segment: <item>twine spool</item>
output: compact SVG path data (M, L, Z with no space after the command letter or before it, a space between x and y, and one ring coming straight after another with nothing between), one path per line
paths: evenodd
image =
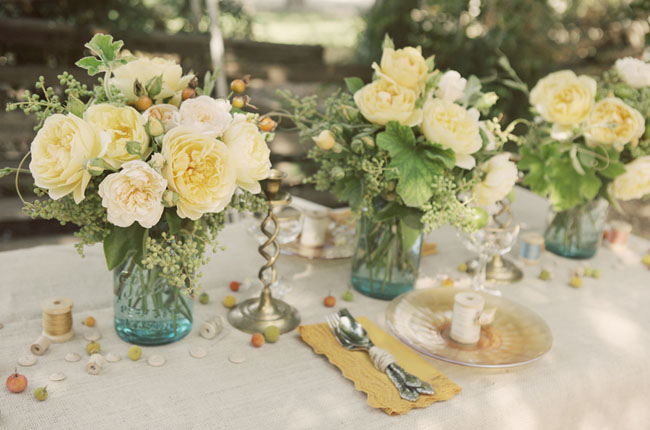
M301 245L308 247L320 247L324 245L326 241L326 236L328 227L331 221L327 210L308 210L304 212L304 219L300 239Z
M100 354L93 354L90 358L85 367L86 372L91 375L98 375L101 371L102 367L105 362L104 357Z
M528 233L522 236L522 241L520 249L520 255L524 261L529 264L537 264L539 261L542 253L544 249L544 240L543 236L537 233Z
M201 324L200 329L200 336L208 340L213 339L220 333L224 330L224 322L222 316L216 316L207 320Z
M464 344L474 345L480 340L481 324L490 323L494 316L494 310L484 313L483 311L485 304L485 300L480 294L472 292L457 293L454 297L454 305L451 326L450 337L455 341Z
M45 300L41 304L43 315L43 335L53 342L58 343L64 342L72 338L74 334L73 326L72 313L73 303L71 299L63 297L56 297Z
M40 356L44 355L51 343L51 340L47 336L41 335L30 347L31 352L35 355Z
M625 246L627 242L632 229L632 225L624 221L615 220L610 223L610 228L608 232L606 237L608 242L612 245L621 246Z

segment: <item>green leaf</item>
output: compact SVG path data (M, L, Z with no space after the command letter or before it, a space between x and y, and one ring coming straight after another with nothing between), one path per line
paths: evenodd
M333 192L340 200L348 203L353 211L355 211L360 208L363 200L363 189L361 179L357 177L351 176L336 182L335 186L333 188Z
M93 76L97 74L106 70L103 62L93 56L89 56L81 58L74 64L79 67L87 70L89 75Z
M414 207L422 206L433 194L432 184L433 176L442 172L442 161L432 160L427 154L431 147L427 145L416 145L415 137L410 127L400 125L397 121L392 121L387 124L386 131L377 134L377 147L389 152L392 158L388 168L394 168L399 172L396 190L407 206Z
M135 221L131 226L125 228L119 227L113 225L109 234L105 239L103 244L104 252L108 270L112 270L124 262L128 255L133 255L137 263L141 262L144 251L146 238L148 235L148 230L142 227Z
M504 79L503 78L502 83L507 87L527 93L528 89L527 85L521 82L516 81L508 79Z
M216 84L216 81L219 75L218 73L211 74L211 72L207 71L204 77L204 87L202 93L202 95L206 95L210 96L212 93Z
M427 140L423 149L427 150L424 153L427 157L433 161L437 161L441 162L444 167L448 169L452 169L456 166L455 152L451 149L445 149L439 144L431 142Z
M122 40L113 42L113 37L110 35L98 33L90 41L84 45L105 62L109 62L114 61L123 45Z
M152 78L146 83L146 87L147 95L152 98L156 97L160 92L162 88L163 78L162 74L159 75Z
M624 164L618 161L611 160L606 168L599 170L598 173L608 179L613 179L622 174L625 173L626 169Z
M171 235L176 234L181 230L183 220L179 217L175 208L165 209L165 218L167 223L169 227L169 232Z
M348 77L344 79L344 80L348 90L349 90L351 94L354 94L360 89L364 86L364 84L363 80L357 77Z
M136 141L128 141L126 145L126 149L129 154L134 155L141 156L141 143Z
M427 58L426 58L425 62L427 66L428 71L431 72L435 69L435 55L432 55Z
M464 91L463 96L459 99L459 103L465 106L472 105L480 97L481 93L481 84L480 79L473 75L468 78Z
M407 255L410 250L414 245L421 233L421 229L416 229L412 228L404 223L401 223L399 227L404 255Z
M86 108L85 104L79 99L73 95L70 95L67 102L66 109L71 113L79 117L79 118L83 118L83 114Z
M418 208L407 207L395 202L391 202L387 205L375 215L375 219L380 222L389 221L393 219L398 219L400 220L412 229L421 230L424 226L421 221L422 213Z

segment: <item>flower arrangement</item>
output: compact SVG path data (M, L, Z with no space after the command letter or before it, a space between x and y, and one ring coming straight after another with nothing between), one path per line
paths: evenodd
M489 207L505 197L512 189L517 178L517 169L502 149L514 126L502 131L498 119L480 120L481 112L486 115L497 99L496 93L482 93L480 80L474 76L466 79L453 69L444 73L435 69L433 56L425 60L419 48L411 47L396 49L387 35L380 64L373 64L374 80L366 85L359 77L344 79L349 92L338 91L324 100L321 109L316 96L301 99L284 92L289 109L287 114L297 126L304 141L312 139L316 144L307 155L317 164L317 171L306 180L315 184L317 189L332 191L340 200L348 203L356 214L370 221L361 224L359 234L367 239L365 255L361 258L371 271L382 270L397 261L403 267L414 264L408 261L409 250L417 243L420 233L448 223L465 230L477 229L477 206ZM391 237L402 240L396 250L391 244ZM384 285L391 276L384 274ZM389 226L385 233L381 226Z
M650 117L650 65L632 58L618 59L616 65L598 80L585 75L577 76L573 71L567 70L552 73L540 80L530 92L529 97L534 113L539 116L523 140L519 168L528 172L523 182L537 193L549 199L555 210L563 211L587 204L601 196L617 206L617 200L628 200L642 197L650 193L650 135L646 130L646 119Z
M92 75L103 74L94 88L82 85L67 72L58 77L65 93L59 95L40 78L36 85L43 95L25 93L24 101L7 105L7 110L21 109L27 114L35 114L39 120L38 131L31 145L29 171L34 179L37 201L25 203L24 211L33 217L52 218L79 226L79 252L83 255L83 246L102 242L108 270L112 270L130 261L132 265L155 271L170 284L192 294L196 289L207 246L216 249L218 233L225 224L225 208L258 210L265 205L264 200L254 195L260 192L259 181L266 178L270 170L268 141L272 136L272 125L264 121L266 133L258 128L259 116L232 107L229 99L215 99L210 96L216 78L207 73L203 89L198 87L197 78L192 74L184 74L179 64L160 58L136 58L121 52L123 41L114 41L111 35L96 34L86 46L92 54L75 63ZM246 89L243 82L236 80L232 87L240 93ZM28 171L20 169L2 169L3 175ZM241 108L243 96L236 96Z

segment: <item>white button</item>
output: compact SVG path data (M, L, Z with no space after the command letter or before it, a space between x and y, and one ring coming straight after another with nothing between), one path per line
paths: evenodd
M149 357L148 361L147 361L149 365L155 367L159 367L165 364L166 360L162 355L158 355L156 354Z
M243 353L239 352L235 352L235 353L230 354L229 359L232 363L238 364L242 363L246 361L246 357Z
M207 356L207 350L204 348L200 346L193 346L190 350L190 355L193 357L198 359Z
M25 355L18 360L18 365L26 367L34 365L37 361L36 357L32 355Z
M108 362L117 362L121 360L121 356L119 354L113 353L111 352L106 355L106 357L105 357Z
M61 381L65 379L66 377L66 375L60 372L58 372L50 375L49 378L51 381Z
M75 362L79 361L81 357L80 356L79 354L74 352L69 352L71 353L66 354L65 359L66 361L71 362Z

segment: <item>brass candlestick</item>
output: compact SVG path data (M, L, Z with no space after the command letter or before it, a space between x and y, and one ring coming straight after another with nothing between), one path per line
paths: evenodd
M513 263L507 259L503 258L501 254L496 254L487 262L486 269L486 281L491 283L502 284L508 284L520 281L523 277L523 272ZM493 218L498 227L502 229L508 227L512 223L513 217L509 204L503 200L498 202L500 209ZM468 267L468 273L473 274L478 264L475 260L471 260L467 263Z
M269 177L262 183L269 207L267 215L261 225L262 232L267 236L268 240L258 248L259 252L267 261L259 271L258 276L263 285L263 289L259 298L248 299L230 311L228 315L229 322L236 328L248 333L263 332L266 327L277 326L281 333L289 332L298 326L300 322L300 315L294 307L280 300L273 298L270 287L278 279L275 264L280 252L280 246L276 241L279 231L278 220L274 213L274 208L288 205L291 200L291 195L284 191L280 191L281 180L286 177L286 173L272 168ZM269 224L273 225L273 231L266 230ZM270 270L270 278L264 274Z

